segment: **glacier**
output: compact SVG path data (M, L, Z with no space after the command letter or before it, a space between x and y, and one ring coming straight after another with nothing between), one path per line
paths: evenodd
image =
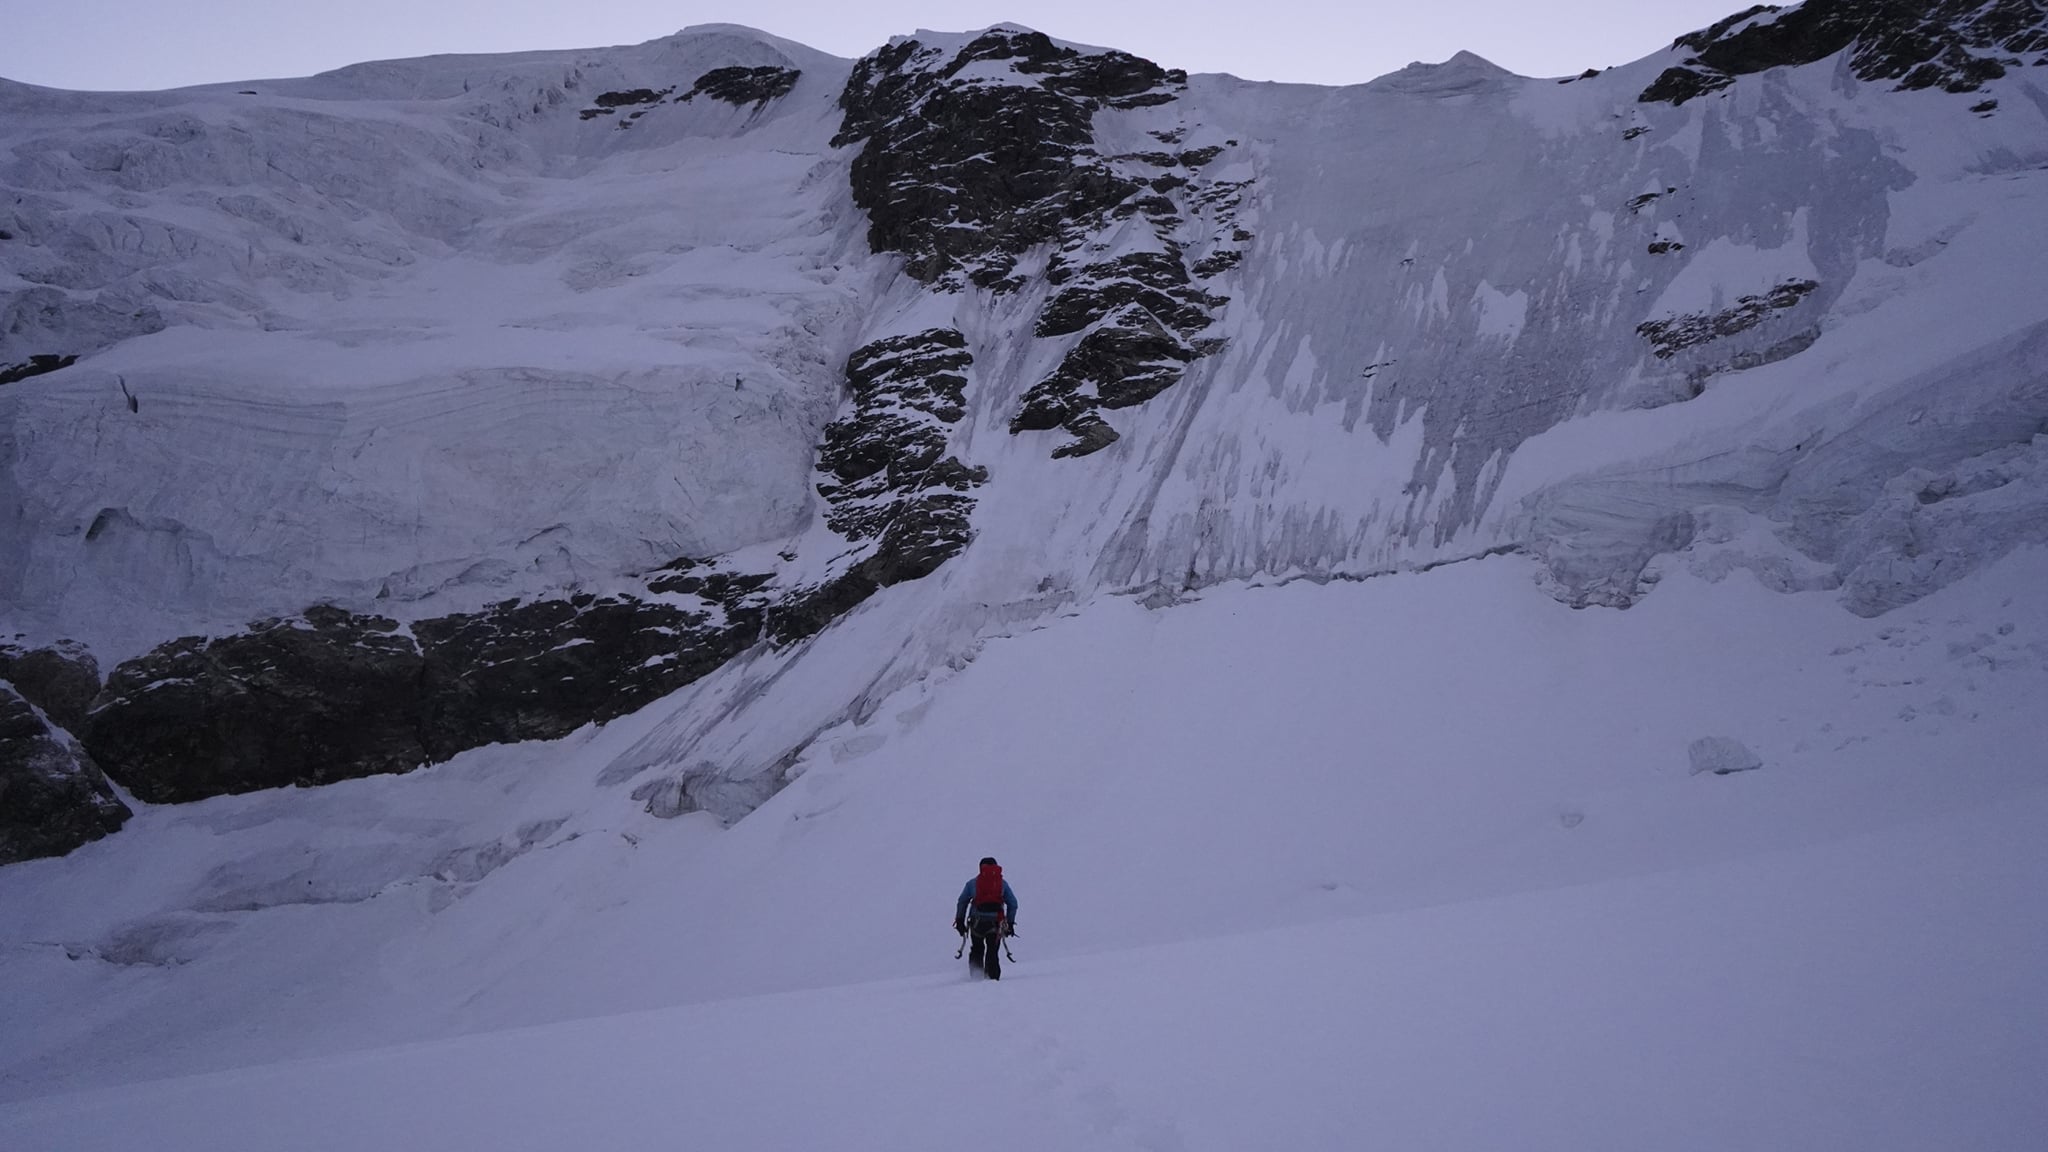
M90 1115L167 1116L139 1080L204 1073L176 1098L229 1100L270 1081L229 1070L316 1056L370 1085L430 1050L338 1057L401 1042L456 1043L484 1068L601 1038L698 1061L641 1029L710 1027L741 1060L783 1062L789 994L848 1022L942 980L929 936L954 868L996 848L1026 898L1028 1004L1086 1034L1090 997L1147 1000L1112 964L1189 965L1188 996L1265 1004L1187 1043L1284 1048L1314 1001L1268 992L1243 966L1297 946L1333 952L1299 976L1371 1019L1371 971L1342 963L1435 932L1453 953L1494 913L1541 939L1529 991L1601 965L1600 934L1646 965L1757 976L1696 994L1642 974L1638 1000L1587 998L1577 1067L1629 1071L1595 1036L1704 1030L1703 1056L1659 1044L1644 1076L1696 1136L1659 1140L1655 1107L1588 1130L1514 1095L1463 1134L1482 1145L1548 1122L1558 1144L1839 1143L1845 1130L1772 1096L1834 1027L1766 1011L1853 972L1840 1019L1956 988L1955 1031L1917 1030L1920 1064L1858 1030L1825 1090L1903 1111L1868 1144L1908 1148L1971 1117L1989 1148L2043 1121L2022 1085L2048 1027L2026 1008L2043 943L2007 888L2048 871L2019 830L2040 807L2048 646L2048 31L2028 4L1807 5L1738 15L1632 64L1567 79L1517 77L1470 53L1341 89L1196 75L1014 26L904 35L856 62L726 24L625 48L370 63L319 76L151 93L0 92L0 675L43 772L79 799L75 851L0 868L1 1100L92 1089L74 1102L0 1105L0 1129L38 1146L94 1146ZM1116 1123L1080 1089L1080 1128L1023 1127L1021 1143L1242 1146L1261 1107L1229 1095L1183 1127ZM1450 1080L1367 1114L1325 1102L1295 1135L1426 1131ZM1896 938L1908 903L2000 946L1956 955L1924 940L1878 965L1855 942ZM1381 1068L1424 1024L1306 1046L1301 1062ZM1201 906L1134 924L1130 894L1186 886ZM1892 850L1963 863L1932 879L1868 865ZM1120 1075L1126 1094L1191 1103L1165 1073ZM1755 1106L1758 1129L1708 1122L1716 1092ZM699 1103L751 1099L730 1069L700 1078ZM59 700L23 667L104 686ZM1690 900L1698 921L1666 933L1645 919ZM933 1122L878 1109L867 1122L934 1135ZM1095 1054L1122 1067L1144 1059L1103 1035ZM1756 956L1775 937L1813 967ZM790 941L798 906L824 948ZM796 1116L788 1140L832 1142Z

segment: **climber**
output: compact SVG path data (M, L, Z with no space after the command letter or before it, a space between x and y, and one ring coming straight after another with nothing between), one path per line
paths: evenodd
M980 862L978 874L964 885L957 902L954 929L962 935L972 932L972 946L969 955L970 968L981 972L991 979L1000 979L1003 938L1014 935L1018 902L994 857L984 857Z

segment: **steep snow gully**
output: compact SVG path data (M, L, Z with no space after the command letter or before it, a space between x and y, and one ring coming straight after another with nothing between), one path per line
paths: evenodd
M725 24L626 48L369 63L314 77L151 93L68 93L0 81L0 1095L1 1146L272 1148L670 1146L681 1131L727 1146L936 1147L959 1139L970 1052L999 1062L1006 1147L2031 1147L2048 1128L2048 937L2032 908L2048 877L2048 361L2048 22L2038 2L1809 2L1736 14L1636 63L1559 80L1516 77L1468 53L1338 90L1194 74L1015 27L902 36L856 62ZM999 988L959 987L945 924L959 871L993 850L1025 899L1020 961ZM960 1023L990 997L1002 1005L994 1044ZM793 1109L766 1087L793 1077L820 1087Z

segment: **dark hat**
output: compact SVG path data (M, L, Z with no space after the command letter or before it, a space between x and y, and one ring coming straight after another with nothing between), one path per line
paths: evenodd
M980 862L980 867L985 867L998 866L995 858L991 857L983 857Z

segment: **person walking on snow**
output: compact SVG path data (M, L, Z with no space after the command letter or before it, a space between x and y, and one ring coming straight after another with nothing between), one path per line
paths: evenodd
M957 901L954 925L956 932L964 935L972 931L971 950L969 954L970 969L979 969L990 979L1000 979L1001 967L1002 937L1013 936L1018 902L994 857L984 857L980 862L978 874L964 886Z

